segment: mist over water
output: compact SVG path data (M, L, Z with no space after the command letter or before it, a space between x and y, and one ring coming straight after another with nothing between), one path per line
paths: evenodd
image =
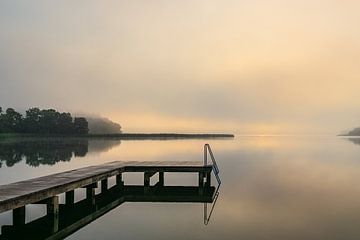
M206 227L203 222L203 204L197 203L125 203L71 235L68 239L86 239L93 238L113 239L117 238L134 239L154 238L165 239L297 239L358 239L360 235L358 224L360 220L360 189L356 184L360 179L360 146L358 140L325 136L284 136L250 137L238 136L233 140L205 140L211 145L220 169L221 184L219 196L209 223ZM40 164L35 167L27 164L25 158L8 168L4 163L0 169L0 184L4 184L86 166L101 164L107 162L120 160L125 161L202 160L204 140L138 141L124 141L116 144L89 140L87 155L77 156L73 155L69 161L59 161L52 165ZM193 174L169 174L165 175L165 185L197 185L197 176ZM125 174L124 179L127 184L142 184L142 176L138 174ZM34 204L27 207L30 219L42 214L43 210ZM11 214L7 212L0 215L0 224L11 224ZM82 193L78 192L79 200Z
M122 125L124 131L164 132L168 131L195 132L227 132L264 134L293 133L319 134L326 133L337 134L344 130L356 127L360 118L358 90L360 86L359 76L360 34L359 1L349 0L344 3L339 1L309 0L298 1L276 0L266 1L250 0L236 1L232 0L166 1L115 1L57 2L4 0L0 2L0 102L3 107L26 109L30 107L51 108L72 112L82 112L104 116Z

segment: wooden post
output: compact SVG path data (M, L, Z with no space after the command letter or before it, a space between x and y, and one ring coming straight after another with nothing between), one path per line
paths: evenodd
M144 187L149 187L150 185L150 178L151 176L149 172L145 172L144 175Z
M70 205L74 204L75 200L75 197L74 190L72 190L65 193L65 203L66 205Z
M59 228L59 215L57 214L58 215L53 215L51 219L52 227L52 233L54 233L58 232Z
M86 191L86 199L90 201L91 201L92 205L95 205L95 188L97 188L97 182L94 183L86 186L85 185Z
M108 179L103 179L101 182L101 193L103 193L107 191L108 189Z
M198 181L199 183L199 187L203 187L204 185L204 173L203 172L199 172L199 181Z
M52 224L52 232L54 233L58 231L59 221L59 198L57 195L46 200L47 210L47 214Z
M155 174L157 173L155 172L144 172L144 187L150 187L150 178Z
M155 172L144 172L144 192L147 193L150 191L150 178L155 174L157 173Z
M164 186L164 172L159 172L159 183L158 181L159 185L160 186Z
M92 199L95 195L95 188L94 188L90 186L86 188L86 198L88 199Z
M209 187L211 186L211 172L207 172L206 175L206 186Z
M25 206L20 207L15 209L13 209L13 224L14 226L23 225L25 224L25 213L26 211Z
M58 231L59 219L59 197L57 196L53 196L51 197L50 197L35 203L33 204L46 204L47 214L47 216L49 220L52 225L52 232L54 233ZM70 195L72 194L67 192L65 196L65 198L69 199L69 193ZM69 200L64 200L67 201Z
M204 194L204 177L205 173L201 172L199 172L199 194L202 195Z
M123 180L122 179L122 173L121 173L117 175L116 176L116 185L121 186L125 185L124 184Z
M57 196L53 196L55 197L52 197L46 200L47 210L47 215L58 215L59 211L59 197Z

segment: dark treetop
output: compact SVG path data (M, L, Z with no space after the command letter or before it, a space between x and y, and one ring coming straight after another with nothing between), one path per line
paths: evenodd
M350 131L346 134L344 135L349 136L360 136L360 128L356 128Z
M0 133L20 133L43 134L88 134L89 131L87 119L82 117L77 117L73 118L70 113L62 113L57 111L53 109L47 109L31 108L27 110L25 116L20 113L15 111L13 108L8 108L4 113L0 106Z

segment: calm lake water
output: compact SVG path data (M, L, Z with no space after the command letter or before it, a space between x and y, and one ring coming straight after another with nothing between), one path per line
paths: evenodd
M198 161L203 159L203 143L210 143L219 165L222 184L219 190L220 193L208 225L204 224L204 205L200 203L124 203L71 235L67 239L229 239L360 239L360 147L358 139L350 139L332 137L246 137L237 136L234 140L188 140L148 141L76 140L65 141L57 140L29 141L10 141L0 142L0 185L78 168L117 160L128 161L193 160ZM165 174L165 185L197 185L197 176L192 174ZM27 223L45 214L45 207L41 205L28 205L27 210ZM125 184L142 184L142 174L124 174ZM12 221L11 211L0 214L0 225L10 225ZM81 200L85 191L77 191L76 198Z

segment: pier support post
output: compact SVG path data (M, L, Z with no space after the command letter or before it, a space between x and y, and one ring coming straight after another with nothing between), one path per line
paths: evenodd
M95 204L95 188L89 187L87 188L86 189L86 198L89 202L90 200L92 204Z
M47 214L51 221L52 227L52 232L54 233L58 231L59 219L59 198L57 195L46 200L47 210Z
M157 173L155 172L144 172L144 189L145 193L148 193L150 190L150 178L155 174Z
M97 188L97 182L86 186L85 185L86 191L86 199L90 201L91 201L92 206L93 205L95 205L95 188Z
M204 191L204 181L205 173L203 172L199 172L199 194L202 195L203 195Z
M59 211L59 198L58 196L54 196L54 197L49 198L45 200L45 202L47 206L47 215L58 215Z
M72 190L65 193L65 203L66 205L70 205L74 204L75 200L75 197L74 190Z
M157 173L155 172L144 172L144 187L150 187L150 178L155 174Z
M108 189L108 179L107 178L102 180L101 181L101 193L103 193L107 191Z
M56 215L51 216L52 230L53 234L54 233L58 232L59 228L59 216L58 214Z
M14 209L13 210L13 224L14 226L23 225L25 224L25 206L21 207L18 208Z
M203 187L204 185L204 175L206 175L202 172L199 172L199 180L198 178L199 187Z
M59 219L59 197L57 196L53 196L35 203L33 204L46 204L47 214L47 216L49 220L52 225L52 232L54 233L58 231Z
M150 177L151 177L149 173L147 172L145 172L144 175L144 187L149 187L150 185Z
M121 187L124 186L124 183L122 179L122 173L121 173L117 175L116 176L116 185Z
M158 185L160 186L164 186L164 172L159 172L159 180Z
M205 186L208 187L212 186L211 185L211 172L207 172L206 175L206 182Z

